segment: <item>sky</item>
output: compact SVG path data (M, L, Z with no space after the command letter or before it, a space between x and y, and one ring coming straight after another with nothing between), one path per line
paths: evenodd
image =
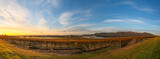
M154 33L152 34L160 35L160 0L0 0L0 34L11 35L73 35L90 34L98 32L111 32L124 31L145 32Z

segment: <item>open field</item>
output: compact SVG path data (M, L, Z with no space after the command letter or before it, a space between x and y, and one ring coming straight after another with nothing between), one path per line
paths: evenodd
M21 49L13 45L9 44L4 41L0 40L0 50L1 48L0 54L0 58L5 59L37 59L35 58L42 59L76 59L74 58L79 59L83 59L81 58L85 59L90 58L104 52L108 52L106 51L112 49L119 47L118 46L114 46L107 48L102 49L100 50L89 52L84 52L86 53L72 55L66 56L59 56L49 53L42 53L29 50L27 50Z
M8 43L16 44L20 45L25 46L28 48L34 49L47 50L51 52L53 52L61 54L71 54L80 53L88 51L93 51L98 50L104 48L110 47L114 45L120 45L118 46L123 47L127 45L131 45L139 42L143 42L142 41L147 39L148 38L152 38L153 36L136 37L117 37L113 38L101 39L92 39L76 38L71 38L65 39L67 38L57 39L39 39L27 38L23 38L11 37L3 36L1 37L0 38L3 39L5 41L10 42Z
M160 42L160 37L155 37L157 38L152 38L148 40L142 41L144 42L139 43L129 46L127 46L123 48L119 48L119 45L115 45L107 48L105 48L98 50L89 52L85 52L80 54L71 55L67 56L60 56L50 53L45 53L29 50L21 49L13 45L9 44L4 41L0 40L0 50L1 48L0 54L0 58L5 59L33 59L37 58L40 59L100 59L98 58L105 59L129 59L127 58L136 59L158 59L160 54L156 52L159 52L160 51L159 47L160 48L159 44Z

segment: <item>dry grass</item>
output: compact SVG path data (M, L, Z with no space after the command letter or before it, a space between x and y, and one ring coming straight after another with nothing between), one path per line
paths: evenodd
M8 44L5 42L1 40L0 41L0 58L3 59L27 59L34 58L32 59L36 58L47 57L49 56L38 52L37 52L29 50L24 50L16 47L16 46L9 44Z
M160 50L160 39L158 36L157 38L153 38L145 41L141 43L127 47L123 48L119 50L113 51L109 53L107 52L104 53L99 55L92 58L90 59L98 59L96 58L101 59L159 59L160 57L160 53L158 53Z
M106 48L99 50L90 52L86 52L81 54L72 55L66 56L58 56L54 54L50 53L43 53L35 51L27 50L19 48L16 46L9 44L4 41L0 40L0 59L87 59L97 55L104 52L108 52L106 51L111 49L118 48L116 47L120 45L109 47L110 48Z

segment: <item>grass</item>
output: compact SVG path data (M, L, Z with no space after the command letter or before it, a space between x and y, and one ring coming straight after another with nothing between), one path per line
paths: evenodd
M81 54L79 54L68 56L59 56L60 59L87 59L95 56L108 51L108 50L115 49L119 47L119 45L114 45L114 46L107 48L102 49L95 51L89 52L85 52Z
M29 50L27 50L21 49L11 44L9 44L4 41L0 40L0 59L87 59L102 53L107 52L107 50L109 50L117 48L119 45L117 45L107 48L102 49L95 51L90 52L86 52L79 54L77 54L69 56L59 56L49 53L42 53Z
M155 37L157 38L153 38L137 44L130 46L122 48L116 49L120 45L116 45L108 48L101 49L96 51L89 52L85 52L80 54L77 54L69 56L59 56L49 53L42 53L29 50L26 50L18 48L15 46L7 43L1 40L0 41L0 59L160 59L160 37Z
M108 54L108 52L106 52L92 58L90 59L160 59L160 38L158 37L150 39L138 44L128 47L123 48L119 50L112 52Z
M16 47L16 46L9 44L8 44L5 42L1 40L0 41L0 59L33 59L37 58L50 57L47 55L36 52L28 50L24 50Z

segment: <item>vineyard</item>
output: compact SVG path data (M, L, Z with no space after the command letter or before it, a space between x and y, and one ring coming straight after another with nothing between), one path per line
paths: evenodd
M117 44L118 45L121 47L122 47L133 44L140 42L149 38L151 38L154 36L138 37L117 37L113 38L101 39L81 39L71 38L55 39L39 39L23 38L13 37L1 36L0 39L4 39L3 40L13 44L18 44L26 46L29 48L35 49L48 50L52 51L57 50L74 50L74 54L75 53L79 52L92 51L108 47L112 46Z

